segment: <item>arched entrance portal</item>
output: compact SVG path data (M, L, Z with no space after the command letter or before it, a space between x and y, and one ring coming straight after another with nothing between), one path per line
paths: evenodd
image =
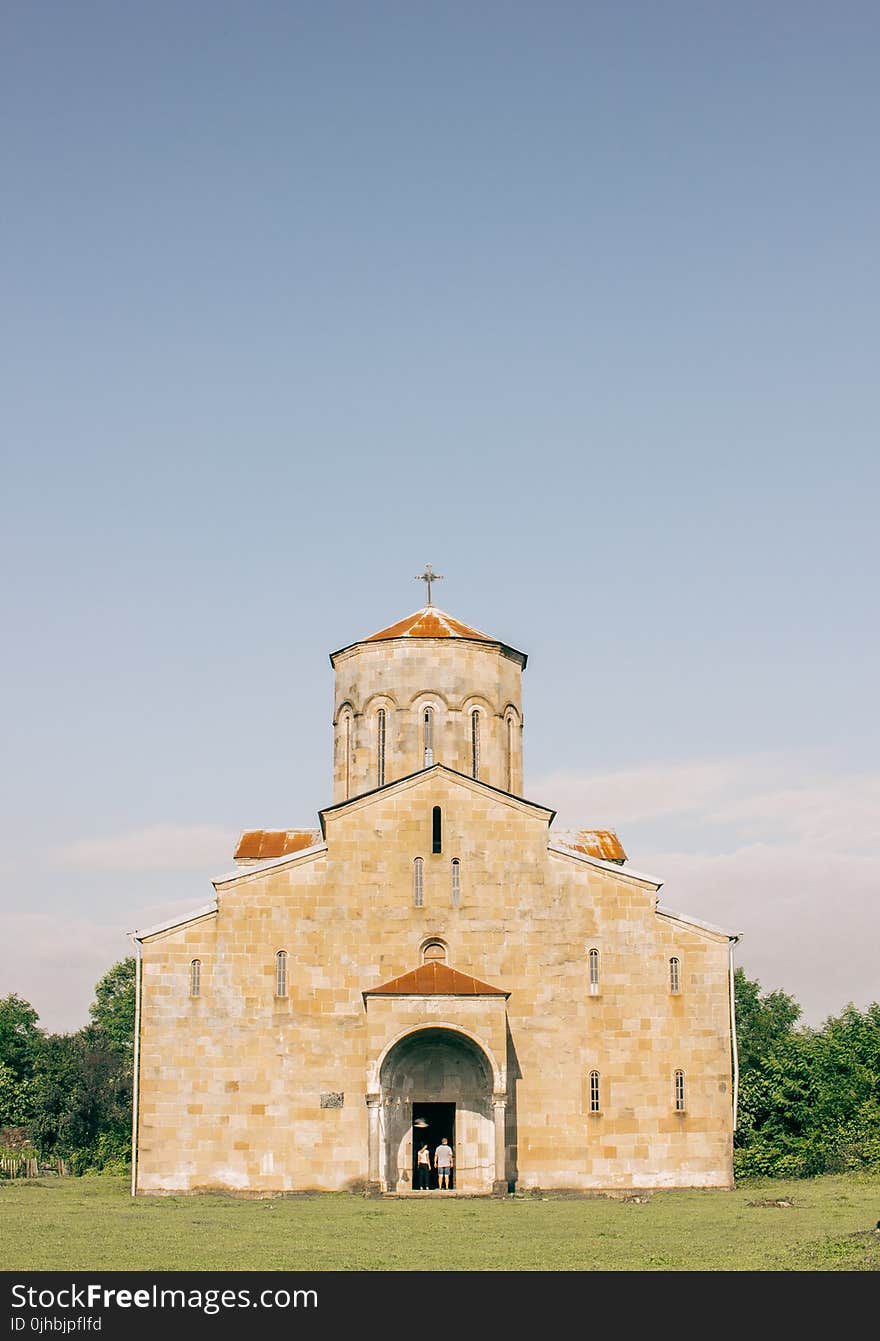
M422 1139L428 1138L431 1160L441 1137L445 1135L454 1151L453 1187L462 1192L491 1193L496 1183L496 1107L500 1101L493 1093L493 1066L483 1049L467 1035L438 1026L411 1032L391 1047L380 1069L380 1104L379 1151L380 1177L386 1191L412 1190L415 1152ZM432 1175L431 1187L436 1189L437 1179Z

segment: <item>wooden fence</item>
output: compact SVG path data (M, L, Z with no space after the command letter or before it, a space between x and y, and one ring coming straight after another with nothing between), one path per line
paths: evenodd
M5 1177L11 1179L22 1178L36 1178L46 1174L66 1176L68 1171L65 1161L60 1157L41 1164L36 1158L28 1157L7 1156L0 1158L0 1177Z

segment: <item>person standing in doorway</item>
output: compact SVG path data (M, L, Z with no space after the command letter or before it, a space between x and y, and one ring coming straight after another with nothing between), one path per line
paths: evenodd
M445 1136L434 1152L434 1166L438 1175L438 1188L442 1190L450 1188L450 1178L453 1166L453 1153Z
M428 1190L430 1186L430 1151L427 1143L423 1143L419 1148L417 1154L417 1190Z

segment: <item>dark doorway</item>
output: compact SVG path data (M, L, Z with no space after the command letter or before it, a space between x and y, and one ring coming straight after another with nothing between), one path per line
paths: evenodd
M436 1189L438 1185L437 1173L433 1166L435 1150L444 1136L455 1153L455 1103L417 1103L413 1102L413 1141L412 1186L414 1190L418 1189L417 1151L424 1142L428 1145L431 1166L429 1181L429 1189ZM456 1175L454 1166L449 1181L450 1188L455 1186Z

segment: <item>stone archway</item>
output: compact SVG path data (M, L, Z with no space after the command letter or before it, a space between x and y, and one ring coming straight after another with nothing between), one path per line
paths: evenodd
M454 1106L454 1141L455 1163L454 1187L461 1192L489 1194L506 1188L504 1138L505 1099L495 1089L495 1067L488 1053L469 1035L440 1025L416 1029L396 1041L388 1050L379 1069L379 1093L372 1096L376 1120L371 1125L371 1140L378 1148L371 1151L371 1165L376 1168L383 1191L410 1191L411 1185L413 1126L413 1105L442 1105L447 1115Z

